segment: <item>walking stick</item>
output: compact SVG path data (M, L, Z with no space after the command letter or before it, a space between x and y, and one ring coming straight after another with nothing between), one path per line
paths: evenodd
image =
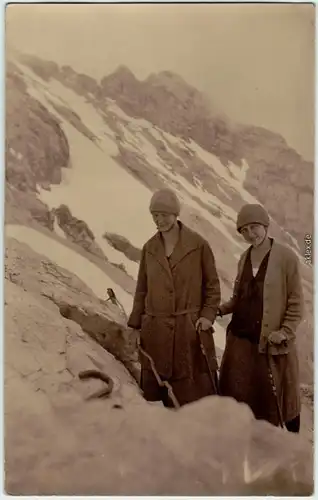
M139 345L138 348L139 352L145 357L147 358L150 363L151 368L154 376L157 382L160 387L164 387L167 389L168 395L175 408L176 409L180 408L180 404L174 394L173 390L171 386L167 381L163 381L159 375L156 369L155 364L151 356ZM107 292L109 299L119 307L120 307L123 312L127 321L128 319L126 312L123 306L119 301L115 293L112 288L107 288Z
M280 427L284 428L284 424L282 412L278 397L277 390L274 378L274 375L275 369L272 357L269 351L269 345L267 342L266 352L268 369L268 373L272 389L276 404Z
M209 376L213 389L215 391L215 395L219 393L214 374L211 369L208 359L207 353L202 338L202 327L200 324L197 330L200 346L203 355L208 369Z

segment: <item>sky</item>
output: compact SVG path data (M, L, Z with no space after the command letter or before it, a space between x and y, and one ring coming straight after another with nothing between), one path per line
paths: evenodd
M207 94L212 104L225 113L234 121L265 127L284 136L288 143L307 159L314 160L314 107L315 7L310 4L141 4L12 4L6 7L6 40L18 49L55 61L59 64L69 64L76 70L90 75L98 79L113 71L121 64L128 66L139 79L144 79L151 73L168 70L178 73L189 83Z

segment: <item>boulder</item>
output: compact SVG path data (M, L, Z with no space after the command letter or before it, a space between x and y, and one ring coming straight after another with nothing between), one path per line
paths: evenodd
M107 258L100 247L95 240L95 236L85 221L78 219L72 215L71 211L68 206L63 204L52 211L57 220L59 226L63 231L66 237L71 241L82 247L82 248L90 253L99 257L103 260L107 260Z
M105 232L103 236L107 241L114 249L119 251L123 253L128 259L134 262L139 263L141 258L141 249L136 247L130 243L128 239L121 235L114 233Z

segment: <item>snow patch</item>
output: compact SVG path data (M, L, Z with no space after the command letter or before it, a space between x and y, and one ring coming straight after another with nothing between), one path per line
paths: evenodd
M51 187L51 191L40 190L39 198L51 208L55 208L61 204L66 204L70 209L74 217L85 220L93 232L99 244L105 231L120 234L126 237L134 246L141 247L153 233L153 221L147 211L152 193L124 169L109 155L117 152L117 144L105 137L101 143L104 151L98 148L69 124L65 123L63 127L68 137L72 162L72 168L64 172L62 184Z
M156 128L153 128L149 130L149 131L155 139L162 141L165 146L168 153L178 160L182 164L184 168L188 169L189 168L188 166L181 157L180 157L171 149L170 144L167 140L163 135L162 131L159 132Z
M116 114L119 118L125 121L129 122L131 121L131 117L129 117L118 105L117 107L116 101L113 100L109 98L107 98L106 101L107 109L112 112Z
M132 297L113 281L94 264L84 257L61 243L29 227L16 225L6 225L6 235L15 239L28 245L36 252L45 256L53 262L74 274L86 284L99 298L104 299L107 288L113 288L116 294L126 311L130 311L132 307Z
M228 166L226 167L222 164L218 157L209 152L205 150L191 139L190 143L192 148L198 157L212 169L217 176L239 193L243 200L244 200L248 203L258 203L258 200L247 192L243 187L242 183L245 178L246 173L249 167L247 163L244 159L242 168L237 166L230 162Z
M59 225L56 218L55 217L54 224L54 232L59 236L65 239L66 239L66 236L64 232Z
M229 170L239 183L240 183L242 187L245 180L249 166L245 159L243 159L242 162L242 166L239 166L231 162L229 162L228 168Z
M223 189L223 187L219 184L218 183L217 187L220 192L226 197L230 200L231 200L231 197L225 189Z
M94 130L92 130L95 135L99 136L104 134L106 127L103 119L101 116L94 108L91 104L87 102L85 98L79 95L71 89L67 88L58 81L52 78L47 86L48 89L52 95L57 95L63 98L70 108L78 115L82 118L83 123L91 130L91 125Z

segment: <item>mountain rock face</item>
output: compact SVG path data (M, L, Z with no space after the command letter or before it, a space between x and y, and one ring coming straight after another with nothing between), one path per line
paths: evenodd
M109 97L117 102L120 107L130 116L146 119L163 130L173 135L181 137L186 140L192 139L205 149L215 154L225 164L231 161L240 165L242 156L239 149L239 143L236 143L237 138L225 117L217 116L211 116L207 99L194 88L190 86L181 78L170 72L165 72L153 75L143 82L139 82L127 68L119 67L117 71L101 80L101 92L104 97Z
M29 95L26 89L26 85L17 66L9 61L7 65L6 80L6 200L7 206L17 207L23 199L24 215L35 219L47 227L51 227L49 212L46 206L35 198L38 185L47 190L51 184L59 184L61 180L61 168L69 166L70 155L68 141L58 122L40 102Z
M127 67L121 66L113 73L102 78L100 83L86 75L76 73L71 67L59 67L56 63L42 60L33 56L22 56L23 62L31 67L34 72L46 80L54 78L94 102L102 106L109 97L129 116L147 120L164 131L181 138L187 142L194 141L204 149L218 157L223 165L228 166L233 163L242 169L244 160L249 164L243 185L265 205L274 219L297 240L302 250L304 245L304 237L306 233L313 234L313 163L305 160L292 148L288 145L283 137L264 128L233 123L224 115L214 112L208 99L196 89L186 83L182 78L170 71L150 75L145 81L139 81ZM91 131L86 131L93 141L94 135ZM302 221L307 221L306 229Z
M167 132L187 140L191 139L208 151L216 155L225 166L231 161L241 167L243 159L250 165L243 185L264 204L277 222L298 239L302 247L305 234L303 221L308 221L307 233L313 234L313 163L304 160L296 151L291 148L281 136L259 127L231 124L227 117L213 116L209 111L209 106L200 93L174 74L166 72L153 75L143 82L139 82L127 68L120 67L115 73L102 79L101 84L103 96L113 98L125 112L133 117L144 118Z
M313 235L313 220L314 200L313 196L314 174L314 167L312 162L305 161L294 149L290 148L284 139L279 135L258 127L239 126L240 139L246 160L251 167L248 172L245 183L246 188L264 204L270 208L270 213L275 217L276 221L298 240L300 246L304 252L304 240L306 233Z
M34 192L30 191L23 191L7 183L5 184L5 219L6 223L24 224L29 225L35 221L53 231L53 222L49 208L40 200L36 197Z
M5 346L5 490L10 495L165 495L311 495L313 490L312 455L309 444L264 422L256 421L247 407L227 398L210 397L175 412L144 401L134 379L117 359L134 361L134 351L127 338L117 333L124 332L122 321L110 304L103 304L104 328L107 322L107 351L92 340L96 322L101 321L100 302L89 288L68 272L34 252L26 245L9 238L6 243L5 278L6 339ZM99 370L111 377L114 385L110 396L102 401L87 400L94 392L103 388L100 380L83 382L77 377L82 370ZM62 313L66 306L74 311L69 320ZM111 354L112 346L118 349L114 358Z

